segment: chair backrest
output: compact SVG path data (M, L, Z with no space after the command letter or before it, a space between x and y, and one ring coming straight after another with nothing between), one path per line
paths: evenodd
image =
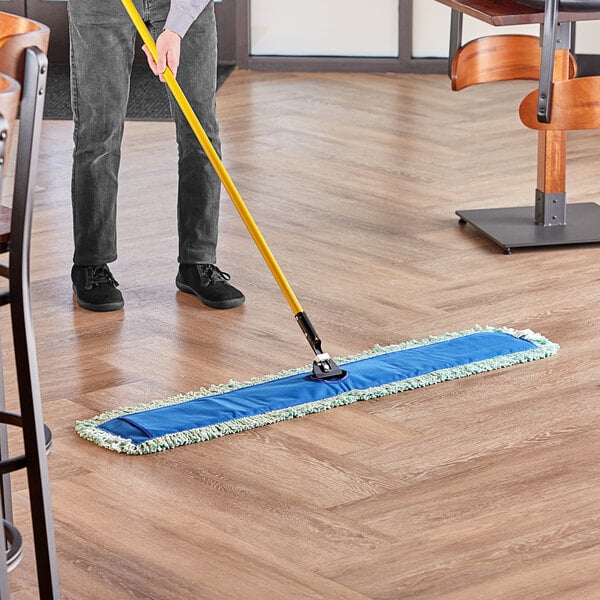
M529 128L542 131L556 131L600 129L600 77L587 77L565 81L553 82L553 73L554 55L557 39L558 15L559 11L575 13L591 13L600 11L600 0L517 0L522 4L539 8L545 8L544 37L544 46L542 60L542 73L539 90L531 93L521 103L519 111L522 122Z
M496 35L482 37L468 42L457 50L452 62L450 73L453 91L458 91L477 84L519 79L524 80L539 80L541 58L542 52L538 38L528 35ZM577 73L577 64L574 56L570 55L569 60L569 77L574 78Z
M549 123L540 122L538 118L538 91L531 92L521 103L519 113L523 124L532 129L543 131L556 131L600 129L600 77L585 77L567 81L555 82L553 86L552 105L552 116Z
M23 17L3 12L0 12L0 73L5 74L17 80L22 84L25 60L24 50L29 47L38 47L43 53L47 54L50 32L49 28L45 25L36 21Z
M544 17L542 47L542 52L538 98L537 118L542 123L549 124L552 117L553 103L554 62L557 48L565 49L565 43L570 36L565 27L581 19L590 18L596 18L600 12L600 0L517 0L520 4L544 10Z
M27 18L0 12L0 73L5 74L20 84L20 125L18 131L18 142L12 139L14 117L9 111L4 116L9 122L10 147L16 146L12 219L10 227L2 227L0 238L13 237L16 232L24 231L28 236L30 226L27 222L30 218L31 204L30 200L34 189L47 69L46 53L48 46L50 31L47 26ZM1 240L0 251L5 251Z

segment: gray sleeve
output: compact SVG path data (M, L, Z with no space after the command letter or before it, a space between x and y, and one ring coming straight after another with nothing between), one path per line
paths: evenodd
M170 8L165 25L165 29L169 29L183 37L191 25L207 6L211 0L171 0Z

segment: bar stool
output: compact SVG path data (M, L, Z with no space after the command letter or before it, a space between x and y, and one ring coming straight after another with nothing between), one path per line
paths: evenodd
M10 304L12 332L17 379L20 414L0 411L0 421L4 430L0 430L0 470L2 486L2 507L5 518L5 527L0 529L0 548L7 547L7 553L0 552L0 599L9 599L8 570L16 564L20 550L20 536L12 523L9 473L20 468L26 468L28 484L39 594L40 598L55 600L60 597L46 453L51 443L50 431L43 423L42 410L31 308L29 271L30 245L32 214L47 70L46 52L48 47L49 31L47 26L25 18L0 12L0 72L6 73L5 81L20 84L19 107L20 117L18 138L11 141L10 121L15 119L10 109L8 119L3 119L0 131L3 154L8 141L16 153L12 207L0 209L0 252L9 252L9 265L0 265L0 275L8 279L8 290L0 294L0 304ZM24 453L10 458L7 453L5 424L20 427L22 431Z
M539 88L537 93L539 118L542 122L551 118L552 106L552 93L560 82L574 80L577 70L575 59L570 52L575 23L582 20L600 19L600 0L505 0L498 2L491 0L436 0L452 8L449 73L452 79L452 87L456 90L480 83L517 79L537 79ZM502 248L509 255L513 248L537 247L600 242L600 205L591 202L571 204L567 212L566 192L566 131L561 128L539 128L538 139L537 187L534 207L523 206L455 211L460 223L472 226ZM462 44L462 21L464 13L496 26L540 23L540 37L528 36L494 35Z

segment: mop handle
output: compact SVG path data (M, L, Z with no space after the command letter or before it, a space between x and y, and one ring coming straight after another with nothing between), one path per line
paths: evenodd
M295 294L284 275L240 195L187 99L168 66L163 74L165 81L213 167L259 250L294 314L302 313L303 310ZM156 46L152 37L131 0L121 0L124 6L144 43L156 62L158 55Z

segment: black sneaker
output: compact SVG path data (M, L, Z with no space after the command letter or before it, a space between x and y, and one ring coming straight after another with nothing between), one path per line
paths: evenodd
M79 306L85 309L93 311L104 312L117 310L123 308L124 302L121 292L117 289L118 283L112 275L107 264L94 266L73 266L71 274L73 285L73 290L76 295Z
M245 298L241 291L229 284L230 275L220 270L216 265L208 264L181 264L176 278L177 288L184 292L196 295L206 305L212 308L225 309L236 307L242 304Z

